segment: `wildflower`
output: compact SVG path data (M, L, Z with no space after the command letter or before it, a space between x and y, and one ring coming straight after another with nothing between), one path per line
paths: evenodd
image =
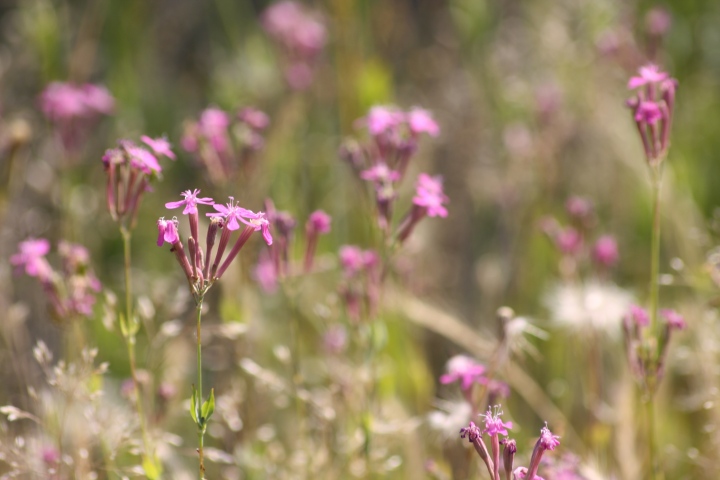
M376 182L378 184L384 184L388 182L394 182L400 180L400 173L389 168L386 164L381 162L370 168L361 172L359 177L364 180Z
M157 246L162 246L166 242L172 245L179 240L179 236L177 230L177 225L178 221L175 217L171 220L165 220L164 217L159 217L157 224L158 228L158 232Z
M426 133L433 137L438 135L440 130L438 125L433 118L431 113L427 110L416 107L407 112L407 121L410 132L415 135L422 133Z
M46 239L39 239L29 238L19 244L19 252L10 257L10 263L18 267L24 267L26 274L32 277L36 277L42 281L49 281L52 270L45 257L50 251L50 242Z
M270 37L277 42L282 49L282 53L287 64L285 75L291 88L300 90L308 88L312 81L313 73L312 66L324 47L327 35L325 26L318 15L303 8L301 4L288 0L275 3L264 11L261 19L263 27Z
M593 248L592 253L593 260L599 265L606 267L610 267L616 264L619 258L619 255L617 242L612 235L602 235L596 242Z
M431 217L439 216L446 217L448 213L443 204L447 202L448 198L443 192L442 181L442 177L438 176L433 177L422 172L418 177L416 188L416 194L413 200L413 204L426 208L426 214Z
M665 156L669 147L669 134L672 121L674 106L674 100L677 81L673 79L665 72L661 71L657 65L649 64L639 68L639 76L633 76L628 82L628 89L637 90L636 95L629 99L626 103L631 110L639 132L648 163L652 166L657 166Z
M304 260L304 271L309 272L312 268L318 237L321 234L326 234L330 232L331 224L331 218L328 214L321 210L316 210L310 215L306 224L306 248Z
M403 124L406 118L405 114L395 107L383 106L373 106L364 120L367 126L369 133L374 136L393 131L396 128Z
M563 229L556 235L555 240L558 249L565 255L575 255L579 253L582 248L583 240L581 233L574 228L570 227Z
M484 375L487 368L470 357L463 355L456 355L449 360L446 367L447 372L440 377L440 383L445 384L459 382L462 390L467 391L476 383L485 383L486 379Z
M559 437L553 434L548 428L547 424L542 428L540 437L536 443L531 458L527 476L529 478L535 478L540 464L540 461L545 451L549 450L552 451L560 444Z
M667 324L670 328L681 330L685 329L687 325L683 317L678 313L674 310L670 309L664 309L660 311L660 315L666 320Z
M528 469L525 467L518 467L513 471L513 475L515 479L520 480L528 479L529 480L528 473ZM545 480L541 476L535 475L533 479L534 480Z
M494 412L489 408L486 414L482 415L485 419L485 430L483 432L491 436L503 435L507 436L508 433L507 429L512 429L512 422L503 422L501 418L500 418L503 413L499 408L501 406L497 405Z
M166 208L171 209L177 208L184 205L185 207L182 213L186 215L191 214L198 214L197 206L198 204L213 205L219 212L224 212L226 209L220 205L215 205L213 199L208 197L198 198L200 192L199 188L192 191L188 189L180 194L185 198L183 200L172 202L168 202L165 204ZM229 227L231 230L235 230L239 227L235 221L235 228ZM216 214L208 214L209 217Z
M506 476L506 480L510 480L513 469L514 458L517 451L517 447L515 439L506 439L502 442L504 446L503 451L503 465L505 470Z
M175 153L171 150L171 146L167 139L163 137L158 138L154 139L145 135L140 136L141 140L147 145L158 155L162 155L173 160L177 159Z
M98 117L111 114L114 107L114 99L104 86L88 84L78 86L60 82L51 82L43 91L40 96L40 107L44 115L53 123L57 130L61 141L65 149L69 151L75 150L85 142Z
M640 327L645 327L649 325L649 316L647 311L643 308L637 305L632 304L634 305L630 305L629 310L625 318L626 323Z
M495 465L482 439L482 430L471 421L468 426L461 429L460 432L460 437L464 439L467 437L469 442L473 444L474 448L485 464L489 473L491 478L496 478L495 473Z

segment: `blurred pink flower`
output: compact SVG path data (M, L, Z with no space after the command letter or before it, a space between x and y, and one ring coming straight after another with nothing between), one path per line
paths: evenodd
M661 108L658 103L646 100L647 101L641 101L635 111L634 118L637 122L653 125L663 118L663 114Z
M619 254L617 242L612 235L602 235L595 243L592 254L595 261L602 266L609 267L617 263L619 258Z
M414 134L427 133L431 136L435 137L439 134L440 128L433 118L431 113L425 109L416 107L407 112L407 119L410 131Z
M400 177L400 173L389 168L386 164L381 162L368 169L361 172L360 177L365 180L382 183L399 181Z
M165 156L170 159L175 160L176 156L174 152L172 152L170 144L166 138L161 137L154 139L145 135L140 137L142 141L150 147L156 154Z
M50 250L50 242L46 239L35 239L31 238L24 241L19 244L19 252L10 257L10 263L17 267L24 267L26 274L32 277L36 277L43 281L49 280L52 274L52 270L45 257Z
M448 213L443 204L448 202L448 197L443 193L442 176L437 176L433 177L425 173L421 173L418 177L416 185L416 194L413 200L413 204L427 208L427 215L431 217L447 217Z
M674 310L670 309L664 309L660 311L661 316L666 320L668 327L676 329L681 330L685 329L687 325L683 317L679 313Z
M582 235L576 229L569 227L560 231L555 238L556 244L559 250L564 254L571 255L579 253L583 242Z
M665 72L661 71L657 65L653 64L648 64L640 67L638 71L639 75L631 77L627 86L628 89L634 89L652 83L658 83L669 78L669 75Z
M41 109L48 119L55 122L70 120L76 118L89 118L101 115L111 114L114 107L114 99L105 87L89 84L78 86L67 83L51 82L40 95Z
M386 132L401 125L405 120L405 114L395 107L387 106L373 106L364 120L371 135L375 136Z
M276 292L278 285L278 279L274 263L271 257L264 251L259 257L258 262L253 273L253 277L264 292L270 294Z
M645 20L646 27L649 34L655 36L663 36L669 31L672 24L672 17L669 11L662 7L652 7L646 15Z
M238 119L246 124L254 130L263 130L268 127L270 120L267 114L257 108L249 107L244 107L238 113Z
M572 217L581 220L586 218L593 213L594 206L592 202L586 198L578 196L570 196L566 202L565 207L568 214Z
M365 265L364 256L364 252L358 246L346 245L340 248L339 255L340 261L346 275L351 275L363 269Z
M316 210L309 216L307 224L307 230L310 231L310 230L319 234L326 234L330 232L331 226L331 218L328 214L321 210Z
M528 469L525 467L518 467L513 471L513 475L514 479L518 480L522 480L526 479L528 473ZM541 477L537 475L535 475L533 480L545 480Z
M447 384L460 381L460 388L464 391L468 390L476 383L485 383L486 379L484 375L486 367L473 359L465 355L456 355L449 360L446 367L447 372L440 377L440 383Z
M132 166L141 170L146 174L150 175L154 172L160 173L162 169L156 157L147 150L134 144L133 142L127 140L122 142L123 146L129 157L130 162Z
M635 325L639 327L645 327L649 325L649 315L645 309L637 305L632 304L630 307L629 311L626 316L626 321L631 325Z

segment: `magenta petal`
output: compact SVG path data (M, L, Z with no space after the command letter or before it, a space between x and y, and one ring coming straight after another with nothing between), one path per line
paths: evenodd
M165 206L166 208L171 209L177 208L185 204L185 200L179 200L181 201L170 202L166 203Z
M231 231L239 230L240 226L235 216L231 216L233 217L229 217L229 220L227 224L227 228Z
M268 245L272 245L273 241L272 237L269 230L269 224L265 222L262 226L262 233L263 237L267 244Z
M198 212L196 205L190 202L188 202L185 207L182 213L186 215L191 214L197 214Z
M646 80L644 78L635 76L637 77L631 77L629 81L628 80L627 88L632 90L633 89L637 88L646 84Z

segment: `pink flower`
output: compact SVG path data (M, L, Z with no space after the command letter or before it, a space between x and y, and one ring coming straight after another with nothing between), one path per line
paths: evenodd
M272 258L264 251L260 256L253 273L254 278L261 288L266 293L273 293L277 290L278 280L276 270Z
M461 438L466 438L472 443L476 439L482 436L482 432L480 428L475 424L471 421L468 427L461 428L460 433Z
M442 177L438 176L432 177L426 173L421 173L418 178L416 185L416 194L413 200L413 204L427 208L427 216L433 217L438 216L443 217L447 217L448 213L443 204L448 202L448 197L443 192Z
M459 381L462 391L468 391L474 383L485 383L486 379L484 375L486 367L473 359L465 355L456 355L449 360L447 364L447 373L440 376L440 383L447 384Z
M507 436L508 434L507 429L512 429L512 422L508 422L504 423L500 417L503 412L499 410L499 406L495 406L495 413L489 407L486 414L484 415L485 419L485 428L484 432L491 436L496 436L501 434Z
M664 309L660 311L661 316L666 320L668 327L676 329L681 330L685 329L687 325L683 317L679 313L674 310L670 309Z
M546 424L541 430L541 435L539 440L539 444L546 450L553 450L560 445L559 436L553 434L548 428Z
M331 226L331 218L328 214L321 210L317 210L309 215L307 225L307 230L321 234L326 234L330 232Z
M666 72L662 72L657 65L649 64L648 65L642 66L638 69L639 76L631 77L628 83L627 88L631 90L652 83L657 83L667 79L669 76Z
M662 36L668 32L672 23L672 18L669 12L664 7L654 7L649 10L645 18L646 27L649 34L656 36Z
M345 271L346 275L351 275L363 269L364 265L365 265L363 251L358 246L345 245L340 248L339 255L340 261L342 266Z
M211 107L202 112L198 123L198 127L201 133L211 144L214 149L219 153L223 153L227 151L229 147L229 142L227 136L227 130L230 124L230 119L227 113L215 107Z
M426 133L435 138L441 130L429 111L421 108L415 107L408 112L407 116L407 120L410 130L413 134Z
M171 159L176 160L176 155L171 151L171 146L167 139L163 137L153 139L145 135L141 136L141 140L151 148L156 154L165 156Z
M242 222L251 227L256 231L260 230L262 231L262 235L267 245L272 245L273 241L272 235L269 230L270 223L265 217L265 213L261 212L255 213L249 210L246 211L250 213L248 218L238 217Z
M638 122L653 125L663 118L663 113L661 107L655 102L646 100L640 102L640 103L635 111L634 119Z
M140 147L129 141L124 141L123 144L125 150L129 156L131 165L136 168L138 168L148 175L152 174L152 172L160 172L162 169L156 157L146 149Z
M591 201L585 198L577 196L571 196L567 201L565 206L566 210L571 217L581 220L592 214L593 210L593 205Z
M631 305L628 313L626 317L626 321L631 324L633 323L639 327L644 327L649 325L649 315L645 309L637 305Z
M394 107L380 106L373 106L370 110L365 120L370 134L374 136L395 128L402 124L405 120L405 114Z
M157 222L158 230L158 234L157 245L162 246L166 242L172 245L179 240L179 236L177 230L177 223L178 223L176 219L166 220L162 216Z
M270 121L268 115L261 110L251 107L246 107L238 112L238 118L243 122L255 130L264 130L269 125Z
M88 118L100 115L106 115L112 112L114 105L114 100L106 88L97 85L87 84L80 86L59 82L52 82L45 88L40 97L41 108L46 117L53 121L64 121L76 118Z
M569 227L564 229L558 233L555 239L557 246L562 253L570 255L578 253L582 246L582 236L575 228Z
M33 277L37 277L41 280L49 280L52 274L52 270L45 257L50 249L50 244L48 240L44 239L35 239L31 238L24 241L19 244L19 252L10 257L10 263L17 267L25 267L26 274Z
M241 207L235 202L234 197L229 197L230 201L226 205L216 204L212 205L218 213L214 213L216 212L205 214L209 217L220 217L224 218L226 228L231 231L238 230L240 227L238 220L243 223L250 225L247 219L256 217L258 215L251 211Z
M296 2L287 0L278 2L268 7L262 15L262 24L267 33L291 52L301 57L312 58L320 52L326 43L326 29L322 22Z
M360 173L360 177L365 180L381 183L398 181L400 178L400 173L391 169L384 163L379 163Z
M612 266L618 261L619 255L617 242L613 236L609 235L602 235L596 242L593 248L593 259L599 264L608 267Z
M186 190L180 194L186 199L174 202L169 202L165 204L166 208L171 209L177 208L183 205L186 205L182 213L186 215L191 214L198 214L197 204L213 205L216 209L220 211L211 197L198 198L197 196L200 192L199 188L192 191ZM232 231L240 227L230 228ZM216 214L207 214L211 216Z
M81 87L84 94L84 102L88 110L88 113L95 114L95 113L107 115L111 114L114 108L115 100L107 89L103 86L91 84L86 84Z

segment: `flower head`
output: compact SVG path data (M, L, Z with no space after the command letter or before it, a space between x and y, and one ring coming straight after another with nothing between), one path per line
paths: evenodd
M658 83L670 77L666 72L661 71L657 65L653 64L648 64L640 67L638 71L639 75L631 77L628 83L627 87L632 90L651 83Z
M626 316L626 323L634 324L633 323L639 327L645 327L649 325L649 316L647 311L643 308L634 304L630 306L629 310Z
M416 185L416 194L413 200L413 204L427 208L427 216L433 217L438 216L443 217L447 217L448 213L443 204L448 202L448 198L443 192L442 177L438 176L433 177L425 173L421 173L418 177Z
M431 113L425 109L416 107L407 112L407 120L409 129L413 134L426 133L435 138L439 134L440 130L439 126L433 118Z
M165 203L166 208L171 209L177 208L184 205L185 207L182 213L186 215L191 214L198 214L197 204L213 205L219 212L218 206L214 203L213 199L208 197L200 198L197 196L200 192L199 188L194 190L187 190L181 193L185 200ZM231 228L231 230L238 229L237 228ZM212 216L212 214L208 214L208 216Z
M212 217L222 217L225 222L225 227L232 231L239 229L240 227L238 220L248 225L247 218L252 218L256 215L251 211L239 206L232 196L228 198L231 200L226 205L218 204L213 204L213 208L218 212L209 213L205 216Z
M309 216L307 224L307 230L315 232L319 234L326 234L330 232L331 226L331 218L328 214L321 210L316 210Z
M460 433L460 437L464 439L464 438L468 438L469 442L473 442L477 438L482 437L482 431L474 422L470 422L468 427L461 428Z
M176 158L176 154L171 150L171 145L165 137L161 137L154 139L145 135L140 137L143 142L147 145L158 155L162 155L173 160L177 159Z
M160 217L157 222L158 230L158 234L157 245L162 246L166 242L172 245L174 243L179 240L179 236L177 230L177 226L178 222L176 218L169 220L165 220L164 217Z
M24 267L27 275L34 277L38 277L41 281L49 279L53 271L44 256L50 251L50 242L46 239L39 239L29 238L19 244L19 252L10 257L10 263L18 267Z
M484 432L491 436L496 436L500 434L507 436L508 434L507 429L512 429L512 422L502 422L501 416L503 413L500 409L500 405L494 406L494 412L489 406L486 415L482 415L485 419L485 428Z
M395 107L383 106L373 106L370 110L367 116L364 120L367 126L369 133L374 136L391 131L401 125L405 120L405 114Z
M465 355L456 355L449 360L447 364L447 372L440 377L440 381L443 385L459 381L462 390L467 391L476 383L485 383L486 379L484 375L486 367L473 359Z
M552 434L552 432L547 428L547 421L545 425L541 430L541 435L538 441L541 446L546 450L554 450L560 443L559 439L560 437Z
M149 176L154 172L159 173L162 169L157 159L154 155L144 148L140 147L129 141L123 141L122 144L129 157L131 166L139 169Z
M685 320L679 313L674 310L670 309L664 309L660 311L660 315L666 320L667 324L670 328L681 330L685 329L687 325Z
M610 267L617 263L619 256L617 241L615 239L612 235L602 235L596 242L593 248L592 254L593 258L598 264L606 267Z

